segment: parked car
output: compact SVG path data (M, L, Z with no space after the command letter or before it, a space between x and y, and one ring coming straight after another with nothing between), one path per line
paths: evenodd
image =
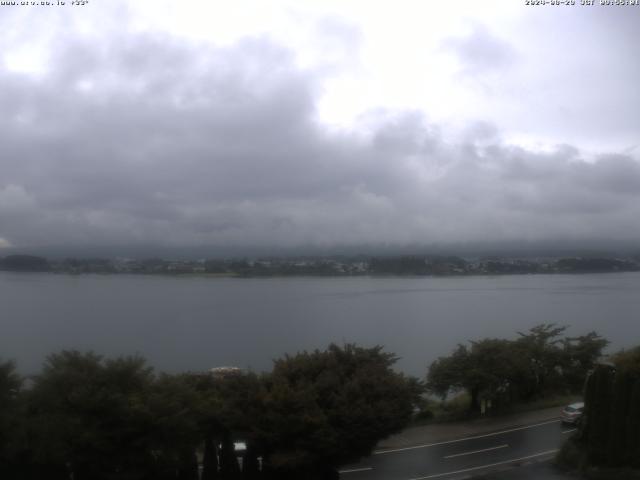
M569 424L578 424L584 412L584 402L577 402L567 406L562 410L561 415L561 419L562 423Z

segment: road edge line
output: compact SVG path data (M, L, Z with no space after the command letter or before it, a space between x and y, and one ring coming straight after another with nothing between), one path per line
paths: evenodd
M373 470L373 467L363 467L361 468L350 469L344 470L339 470L338 473L341 474L355 473L358 472L369 471Z
M553 420L544 421L536 424L529 425L512 428L490 433L476 435L459 439L455 439L432 443L428 444L424 444L398 448L374 451L371 455L379 455L404 451L423 448L427 448L435 446L443 445L482 438L485 438L502 434L536 427L560 422L560 417L553 417Z
M494 467L495 466L508 464L542 456L552 454L558 452L559 449L551 450L515 459L508 460L482 466L472 467L465 469L449 472L434 474L426 476L412 478L408 480L424 480L462 473Z
M504 448L508 448L509 446L508 444L504 444L498 446L486 448L469 452L465 452L446 456L442 457L445 459L455 458L463 456L486 452Z

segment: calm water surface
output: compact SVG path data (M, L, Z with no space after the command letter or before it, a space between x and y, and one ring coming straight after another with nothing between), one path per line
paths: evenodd
M109 355L140 353L161 371L200 370L223 365L245 366L257 371L269 369L273 358L305 349L323 348L330 342L355 342L363 346L382 345L402 358L396 366L407 373L423 376L430 361L451 351L458 342L487 337L510 337L539 323L552 322L570 326L569 334L582 334L594 330L610 340L614 349L640 344L640 273L588 275L538 275L443 278L289 278L249 279L145 276L71 276L47 274L17 274L0 272L0 358L15 358L22 373L36 372L47 354L64 348L89 349Z

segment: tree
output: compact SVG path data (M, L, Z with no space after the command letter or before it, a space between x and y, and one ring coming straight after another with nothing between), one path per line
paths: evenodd
M261 402L261 384L259 379L254 373L238 370L222 373L189 374L186 377L199 396L199 430L204 444L203 479L210 480L217 478L237 478L241 472L233 446L235 441L241 440L253 446L249 450L255 454L254 445L256 441L254 433L256 423L263 412L263 406Z
M583 423L574 444L586 451L586 459L590 465L610 467L640 467L640 346L628 351L624 351L612 356L612 362L597 365L588 378L585 394L585 411Z
M467 388L465 380L465 376L470 367L471 362L470 353L468 349L465 345L459 344L452 354L447 357L440 357L431 364L427 376L427 389L432 393L440 396L443 400L453 391Z
M99 479L111 476L143 471L148 463L148 420L146 398L153 379L152 371L141 357L128 357L106 361L99 355L74 351L64 351L48 357L41 374L34 379L34 384L29 396L30 422L33 440L34 463L72 474L75 479Z
M242 478L245 480L254 480L261 477L260 476L258 457L258 453L254 444L249 442L243 458Z
M236 480L240 478L240 468L235 450L234 443L232 439L231 432L225 431L223 434L220 453L220 477L225 480Z
M381 346L367 349L348 344L342 347L332 344L324 351L306 352L276 360L272 374L265 379L264 405L265 413L259 422L257 436L264 450L263 454L266 468L279 478L334 478L337 466L370 453L379 440L403 428L410 419L421 390L419 383L391 370L397 358L392 354L383 352Z
M598 359L602 356L602 352L609 342L593 331L585 335L581 336L563 339L562 346L564 355L563 364L563 378L566 385L575 392L581 392L588 374L595 366Z
M196 451L205 440L205 431L208 427L203 420L215 412L215 404L195 387L193 374L168 375L162 373L152 387L148 402L149 406L151 447L154 457L154 469L156 478L176 478L172 472L177 472L178 479L193 480L197 479L197 461L195 455ZM212 460L209 456L206 460L208 478L217 478L211 474ZM214 472L218 470L216 463Z
M560 346L562 342L561 336L568 327L564 326L558 327L554 324L541 324L531 328L527 333L517 332L520 336L516 343L520 350L519 357L528 359L527 375L522 380L521 390L526 400L541 395L548 390L556 389L562 385L561 376L562 367L566 358Z
M0 362L0 478L18 478L18 473L21 469L20 463L18 459L19 449L19 445L18 438L22 436L22 422L19 400L23 379L15 372L15 364L10 361Z
M524 401L552 392L581 391L586 378L608 342L594 332L576 338L560 338L567 327L558 327L553 324L542 324L532 328L526 333L519 333L520 337L516 340L486 339L471 342L470 346L458 345L451 355L439 358L431 364L427 376L427 387L431 392L444 398L450 393L461 390L468 392L470 399L469 412L479 414L482 400L489 400L495 405Z
M249 446L248 451L244 454L256 456L256 444L258 440L255 434L255 425L264 413L262 399L262 386L258 376L251 372L237 370L223 375L213 375L213 381L214 391L220 403L218 418L218 437L221 441L220 464L220 477L224 479L235 479L240 477L240 468L234 446L234 441L242 441ZM250 459L249 465L251 468L251 462L255 459ZM242 468L246 468L245 463Z
M514 384L514 380L518 375L516 368L518 364L515 360L516 355L513 343L506 340L494 339L486 339L472 342L470 349L464 345L459 345L450 357L441 357L431 364L427 377L427 386L430 391L444 398L451 392L462 389L468 392L470 398L469 411L473 413L481 413L481 400L490 400L491 402L508 401Z
M620 458L620 462L633 467L640 468L640 345L634 348L620 351L612 357L616 369L620 374L620 383L624 382L627 384L620 388L628 403L626 413L622 421L624 425L623 433L617 432L618 440L624 442L620 450L624 452ZM625 414L623 409L621 416Z
M622 350L613 355L612 359L614 363L617 368L626 370L635 375L640 376L640 346L638 346L628 350Z

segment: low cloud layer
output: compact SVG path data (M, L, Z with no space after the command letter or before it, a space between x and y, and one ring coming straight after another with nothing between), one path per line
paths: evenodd
M0 247L74 244L249 245L331 245L439 243L481 241L611 238L627 240L640 238L640 164L634 154L606 153L587 159L578 145L561 144L544 152L501 141L501 131L491 123L471 123L454 137L419 111L372 109L349 131L329 128L318 120L316 105L326 70L299 67L294 53L265 36L246 38L227 46L192 42L153 32L111 37L97 46L70 35L58 40L48 71L37 75L0 68L0 146ZM477 30L473 37L449 42L471 71L482 73L489 68L501 68L513 61L514 53L485 30Z

